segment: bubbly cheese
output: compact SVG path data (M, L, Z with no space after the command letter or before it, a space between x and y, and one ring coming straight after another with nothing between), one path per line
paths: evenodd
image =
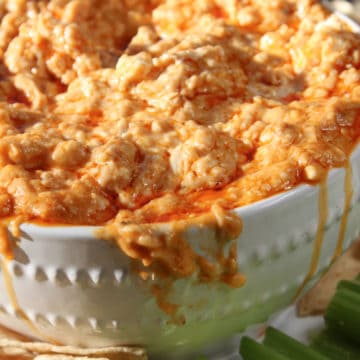
M226 221L227 211L292 188L303 182L321 182L330 168L344 166L360 135L360 37L335 16L328 13L317 1L305 0L221 0L155 0L151 1L121 0L55 0L45 1L3 0L0 7L0 217L20 216L29 221L38 220L47 223L107 225L103 236L116 239L124 252L148 265L158 261L176 276L187 276L198 266L206 272L201 260L189 254L187 263L179 263L182 254L191 253L184 241L175 236L160 239L151 225L175 220L195 222L207 213L219 227L226 226L237 229L227 234L230 240L238 237L241 227L239 220ZM217 273L216 279L237 274L228 268ZM226 267L230 263L219 261Z

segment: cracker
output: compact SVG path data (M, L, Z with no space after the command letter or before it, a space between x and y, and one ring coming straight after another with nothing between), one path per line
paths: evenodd
M331 299L335 293L337 284L341 280L349 280L355 278L360 272L360 239L358 239L349 249L346 253L335 262L325 274L299 301L297 306L298 316L306 316L322 314L324 313Z
M143 348L137 347L122 346L99 348L83 348L72 346L63 346L53 345L48 343L32 341L18 334L1 327L0 328L0 360L86 360L90 359L95 360L146 360L147 356L146 352Z
M100 360L107 360L107 358L99 358L81 357L77 357L65 355L39 355L34 358L34 360L95 360L93 359Z

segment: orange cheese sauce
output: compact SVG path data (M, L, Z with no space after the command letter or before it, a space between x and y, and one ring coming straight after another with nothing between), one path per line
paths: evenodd
M301 293L317 271L325 233L325 228L328 217L328 201L327 186L326 182L321 182L319 192L318 211L319 217L318 221L318 225L315 239L313 247L313 251L308 272L305 277L302 283L298 289L295 298Z
M343 214L341 218L339 232L338 239L335 251L333 257L332 262L334 261L342 254L345 236L348 221L348 217L351 207L351 203L353 195L352 172L352 168L349 162L346 167L344 187L344 191L345 195L344 200L344 207Z
M27 220L48 224L105 225L102 236L114 240L124 252L144 265L180 277L198 272L200 278L226 282L232 286L241 286L244 280L233 266L236 256L233 251L226 260L221 253L223 244L219 243L219 253L213 264L207 264L194 253L181 235L185 228L206 218L211 226L227 234L227 241L232 241L240 235L239 220L229 215L229 210L257 201L306 183L316 184L322 182L331 167L344 167L360 136L360 36L316 1L308 0L245 1L161 0L152 1L108 0L82 0L21 2L5 0L0 6L0 218L20 216ZM181 222L180 228L158 233L158 224L174 220ZM2 252L8 252L7 242L0 242ZM179 261L185 253L190 263ZM342 230L347 225L344 216ZM213 274L207 271L214 266Z

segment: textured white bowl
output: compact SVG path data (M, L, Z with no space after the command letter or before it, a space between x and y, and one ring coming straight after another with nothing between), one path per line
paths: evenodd
M190 280L180 280L175 283L171 299L181 305L180 310L186 317L186 326L167 325L167 317L158 307L146 284L130 271L129 259L109 242L96 239L93 234L95 227L63 226L46 227L30 224L22 225L22 238L10 268L17 297L21 307L42 333L64 343L86 346L102 346L121 343L142 344L164 351L169 348L180 347L184 349L199 346L211 340L226 336L251 324L264 320L272 313L289 303L308 270L318 223L318 202L319 186L302 185L293 190L235 210L243 218L244 228L238 243L239 268L247 277L247 284L241 289L231 289L221 284L197 284ZM337 242L344 201L344 169L334 169L328 177L328 205L329 213L320 260L319 271L329 264ZM351 159L353 174L353 195L345 239L346 248L360 233L360 147L358 146ZM36 336L11 306L3 280L0 275L0 323L27 335ZM191 243L211 243L215 238L207 229L191 229L187 237Z
M186 318L186 324L180 327L167 322L168 318L158 307L149 290L149 286L130 271L130 261L120 250L109 242L98 240L94 235L95 227L73 226L40 226L28 223L21 226L22 234L21 241L15 253L15 259L9 267L17 298L21 308L42 334L64 343L85 346L104 346L116 344L143 344L156 351L164 352L175 349L184 352L225 337L250 325L264 320L271 314L289 304L308 271L318 224L319 186L302 185L292 190L256 203L233 210L243 219L244 227L238 243L238 260L240 269L247 277L247 284L239 289L231 289L223 284L198 284L191 280L179 280L174 284L170 299L181 306L179 310ZM328 207L329 213L318 270L323 270L329 263L336 246L344 204L344 169L335 169L330 172L328 179ZM344 243L345 248L360 234L360 145L351 156L353 192ZM14 330L33 337L37 336L23 320L21 314L13 309L0 270L0 323ZM188 234L188 241L194 245L216 243L215 236L209 230L192 228Z

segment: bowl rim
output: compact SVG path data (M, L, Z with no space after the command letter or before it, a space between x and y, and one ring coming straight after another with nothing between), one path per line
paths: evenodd
M306 195L315 194L319 186L319 183L311 184L305 183L301 183L290 189L239 207L233 208L232 211L241 216L254 216L255 214L273 207L280 206L284 203ZM104 225L95 225L53 224L40 223L29 221L20 225L21 229L26 232L29 230L35 230L39 233L46 235L50 232L51 233L61 231L62 235L64 241L68 239L72 241L74 240L87 240L91 239L96 240L100 240L94 233L98 230L104 227ZM343 21L347 23L355 32L360 33L360 24L346 15L338 11L332 11L332 13L339 17ZM331 168L327 175L327 183L340 175L344 168L345 167L340 167L336 168ZM349 160L356 158L360 158L360 139L359 139L352 150L349 156ZM49 240L53 239L51 236Z
M286 203L293 201L298 198L302 198L305 196L315 195L319 187L319 183L311 184L302 183L293 188L246 205L235 208L231 210L242 217L244 216L248 217L253 216L260 212L267 211L273 208L279 207ZM43 235L54 234L54 232L61 232L61 240L91 240L89 239L99 240L99 237L95 236L95 232L104 227L101 225L82 225L64 224L64 225L40 223L28 221L20 225L22 231L27 232L37 231L38 233ZM344 167L330 169L327 178L327 182L332 181L341 175L344 170ZM360 161L360 141L351 153L350 158L352 162L355 159ZM48 240L54 240L51 236ZM56 240L60 240L57 236Z

